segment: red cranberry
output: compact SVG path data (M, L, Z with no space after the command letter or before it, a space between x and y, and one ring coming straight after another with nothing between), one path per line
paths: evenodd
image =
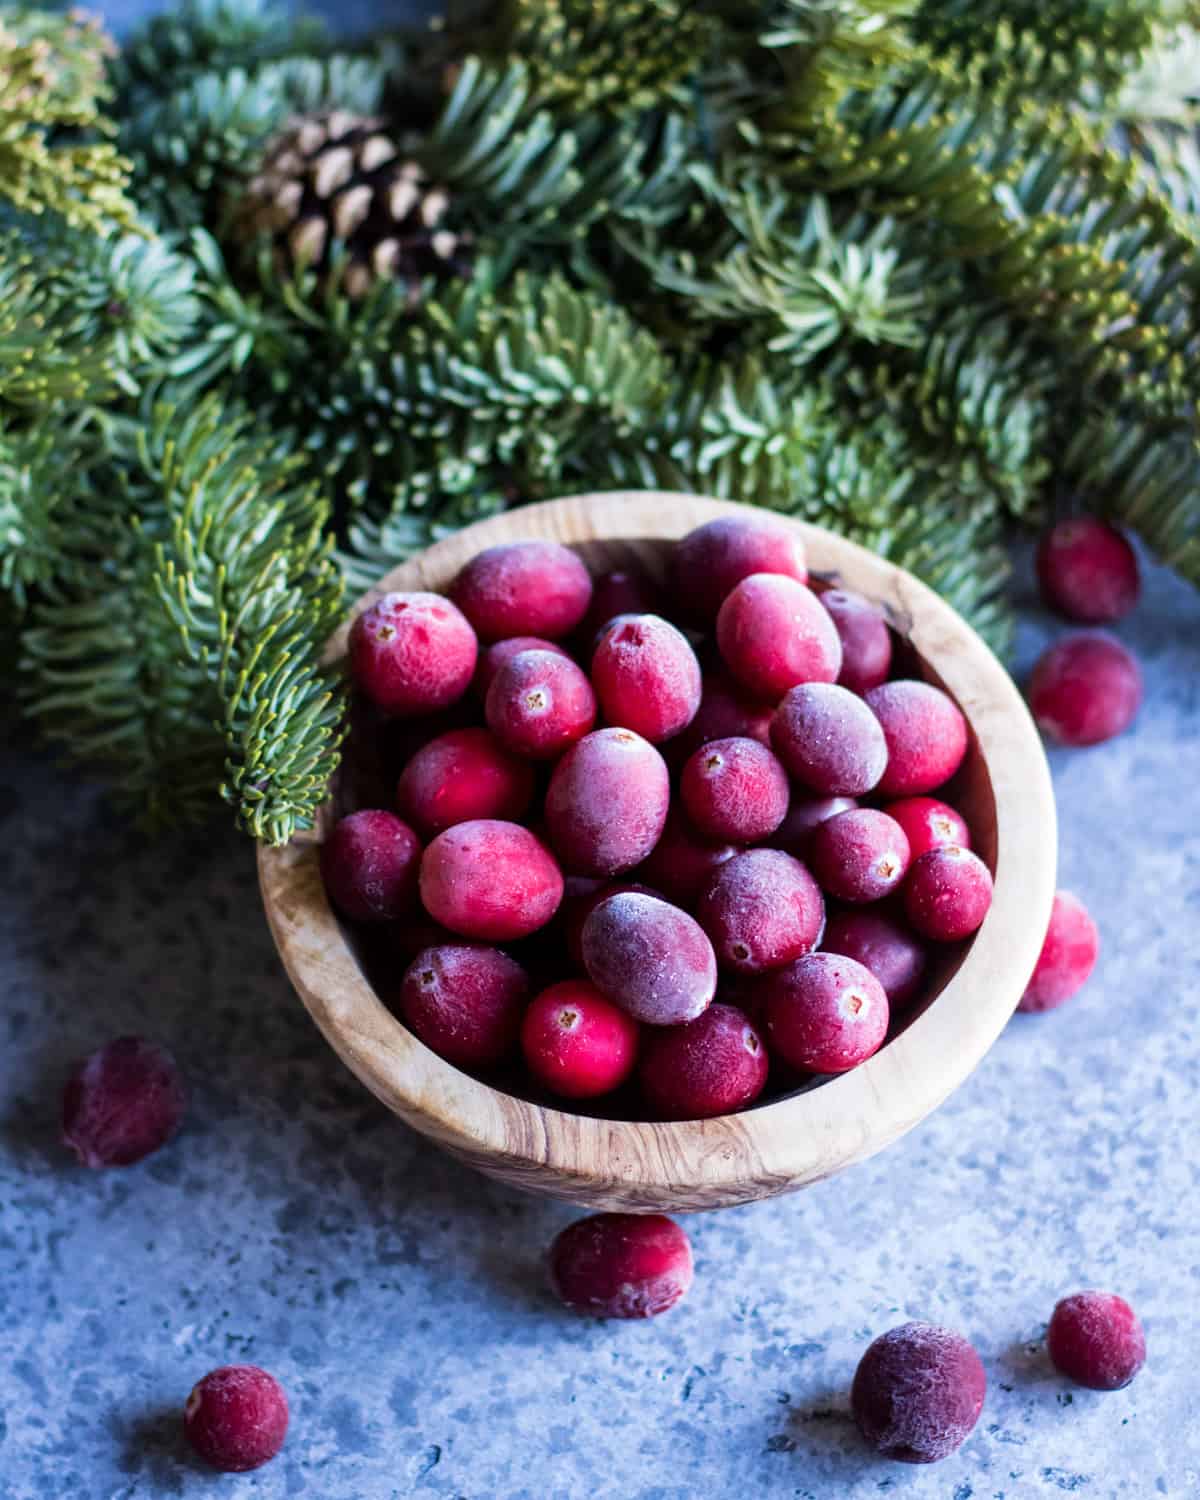
M726 599L717 617L717 640L721 655L732 675L754 696L775 702L791 687L804 682L834 682L840 670L842 657L840 640L831 619L810 590L792 578L758 573L742 580Z
M519 635L532 635L555 641L569 634L581 622L591 600L592 581L579 557L556 542L531 540L500 545L484 550L464 566L452 586L451 596L485 643Z
M1141 591L1137 556L1124 534L1092 516L1062 521L1044 534L1037 551L1036 566L1045 603L1068 618L1085 623L1111 623L1128 615L1137 603Z
M283 1388L273 1376L255 1365L234 1365L214 1369L196 1384L187 1400L184 1417L185 1434L197 1454L212 1467L223 1472L244 1472L259 1468L275 1456L283 1446L289 1422L288 1404Z
M608 728L587 734L562 757L553 771L545 799L545 814L550 840L566 867L575 873L609 877L630 869L646 858L663 832L670 798L670 775L659 751L637 734L624 728Z
M691 826L677 808L671 808L660 840L637 871L655 890L660 891L674 904L691 910L714 869L739 851L734 843L706 840Z
M535 636L515 636L493 643L480 653L474 683L474 689L480 699L486 701L487 692L498 670L515 655L528 650L545 651L569 659L569 653L556 643Z
M485 712L490 729L510 751L536 759L555 759L591 729L596 717L596 699L587 677L574 662L562 654L536 650L515 654L497 670L487 694Z
M75 1066L66 1083L62 1099L61 1126L63 1143L74 1151L80 1163L92 1169L132 1165L162 1147L176 1133L186 1108L186 1092L175 1059L165 1047L136 1037L121 1037L106 1044Z
M878 792L893 799L932 791L952 777L962 763L967 747L967 725L961 711L948 695L933 685L918 680L898 680L882 684L864 696L882 726L888 749L888 764L877 786Z
M860 808L824 821L811 833L808 845L808 862L822 889L829 895L853 904L868 903L882 899L899 886L910 866L910 853L907 839L900 825L885 814L875 809Z
M837 680L840 685L857 694L863 694L887 680L892 663L892 644L891 633L881 612L871 601L856 593L841 589L829 589L819 595L820 602L833 620L842 644L842 666Z
M645 1318L667 1311L685 1295L694 1278L690 1244L684 1231L664 1215L603 1213L576 1220L557 1236L551 1248L549 1262L551 1284L557 1296L571 1311L602 1318Z
M731 738L750 738L769 746L773 705L759 703L743 694L736 684L722 674L708 673L703 677L701 702L696 715L689 726L671 744L671 749L681 757L680 763L702 745L713 740Z
M1145 1364L1146 1344L1142 1325L1130 1305L1118 1295L1097 1291L1085 1291L1063 1298L1055 1306L1048 1329L1047 1344L1051 1360L1058 1371L1079 1384L1092 1389L1106 1391L1121 1389L1129 1384Z
M481 819L459 824L438 835L425 851L420 868L420 895L427 911L437 921L457 933L482 940L502 942L526 936L548 923L559 906L563 891L563 876L549 851L528 829L508 821Z
M687 638L670 623L655 615L625 615L611 620L601 633L591 663L591 677L604 716L611 724L632 730L655 744L668 739L684 729L696 715L702 691L699 663Z
M805 866L780 850L754 849L735 856L716 868L697 904L697 918L712 942L719 963L738 972L753 974L780 967L816 947L824 924L824 905L819 887Z
M553 985L534 998L526 1012L521 1029L522 1048L527 1066L535 1078L552 1092L567 1098L591 1098L610 1092L626 1080L636 1064L640 1031L637 1022L585 980L568 980Z
M771 1051L789 1066L803 1072L825 1074L846 1072L868 1059L881 1045L888 1029L889 1007L882 985L865 966L837 953L815 952L803 956L762 980L764 1028Z
M734 1113L752 1103L766 1086L769 1065L766 1049L757 1030L742 1011L724 1003L714 1003L698 1018L686 1024L647 1032L638 1074L643 1097L655 1120L707 1119Z
M895 920L876 911L856 910L839 913L829 919L822 941L822 949L854 960L869 970L881 984L887 997L890 1013L895 1016L918 997L927 964L926 952L922 944Z
M811 833L822 823L844 812L855 810L859 804L853 797L794 798L781 825L766 841L770 847L782 849L798 858L804 858Z
M565 940L569 956L577 965L583 967L582 934L584 925L592 910L603 900L612 895L632 892L658 897L659 891L651 886L632 880L603 881L586 877L566 877L564 901L560 913L563 920Z
M970 830L965 820L951 805L932 797L918 796L900 799L887 804L882 810L901 826L908 840L911 856L914 860L934 848L954 843L963 848L971 848Z
M711 624L725 598L745 578L753 574L780 574L805 584L807 573L803 544L796 530L771 516L724 516L695 529L676 543L671 566L672 586L678 608L686 618L701 624Z
M384 711L399 716L415 716L444 708L457 701L469 687L476 665L478 647L475 633L458 608L449 600L429 592L391 593L384 595L355 619L349 637L348 660L351 677L364 694Z
M581 943L585 969L600 991L640 1021L657 1026L678 1024L698 1017L713 999L718 974L712 945L700 925L685 912L653 896L635 892L621 892L597 902L584 923Z
M961 1446L978 1421L986 1393L986 1375L975 1348L957 1332L926 1323L911 1322L886 1332L870 1345L859 1364L852 1384L851 1403L856 1422L866 1442L884 1457L910 1463L937 1463Z
M594 580L591 603L578 632L588 654L593 650L597 636L604 626L618 615L659 615L663 613L661 592L648 575L632 568L607 572Z
M1095 965L1099 950L1099 934L1095 924L1083 903L1072 892L1061 890L1055 894L1047 935L1032 976L1018 1007L1022 1012L1042 1012L1055 1009L1074 996L1087 981Z
M974 933L982 923L991 904L993 881L987 866L972 852L955 845L948 845L931 850L913 863L904 887L905 912L910 923L921 936L940 942L958 941Z
M1114 637L1098 632L1072 634L1049 648L1037 661L1029 683L1029 706L1042 732L1067 746L1086 746L1103 742L1124 732L1133 721L1141 704L1143 691L1141 671L1134 656Z
M776 710L771 729L771 744L791 776L812 791L825 796L866 794L878 783L887 765L888 751L881 725L863 699L844 688L828 683L806 683L791 687Z
M532 769L507 751L487 729L471 728L453 731L432 741L414 755L399 778L397 804L427 838L457 823L484 818L519 820L529 808L534 788Z
M383 810L362 810L342 818L332 827L320 850L320 868L326 892L331 904L348 920L363 922L388 922L408 914L415 905L421 845L414 831L396 815Z
M680 783L680 798L693 825L706 837L753 844L777 829L788 809L789 787L786 771L772 752L753 738L730 738L707 742L690 757L683 768Z
M401 1017L422 1042L444 1059L461 1068L487 1068L500 1062L512 1052L517 1041L529 987L526 971L513 959L497 949L480 945L451 943L427 948L418 954L404 974L398 997Z

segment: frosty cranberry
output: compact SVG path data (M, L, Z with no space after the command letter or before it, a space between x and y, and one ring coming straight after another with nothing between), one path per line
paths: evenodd
M933 791L955 774L964 759L968 741L966 722L959 708L942 690L921 680L891 680L865 694L865 700L882 725L888 751L888 763L876 791L893 799Z
M804 858L811 834L820 824L835 816L858 807L858 801L852 797L800 798L793 799L783 821L766 842L772 847L782 849L798 858Z
M349 636L348 663L353 681L372 702L391 715L413 716L448 707L466 692L475 670L478 648L476 634L455 604L436 594L424 592L392 593L383 596L355 619Z
M675 545L671 568L672 587L679 610L688 619L701 624L711 623L728 594L745 578L753 574L781 574L803 583L808 578L802 539L792 527L768 516L724 516L691 531Z
M602 1212L573 1222L556 1237L550 1250L549 1265L551 1284L558 1298L572 1311L596 1317L633 1319L654 1316L670 1309L686 1294L694 1278L690 1244L684 1231L666 1216Z
M392 921L407 914L415 906L421 845L414 831L396 815L383 810L360 810L337 821L320 848L320 867L326 893L332 905L348 920L363 922Z
M556 911L563 895L563 876L549 851L529 830L511 822L483 819L457 824L437 836L423 854L420 871L420 895L425 908L434 919L458 934L487 941L502 942L523 937L545 925Z
M596 700L587 677L573 661L563 655L539 650L517 653L498 668L489 687L485 708L487 721L494 734L510 751L536 759L555 759L591 729L596 715Z
M701 692L701 672L691 644L673 625L655 615L617 616L601 631L591 663L591 677L604 717L614 725L635 731L654 744L668 739L688 726L698 709Z
M754 1102L766 1085L769 1065L766 1048L756 1028L742 1011L724 1003L714 1003L697 1019L685 1024L647 1032L638 1073L641 1091L653 1118L663 1120L705 1119L733 1113Z
M956 845L947 845L930 851L913 863L904 887L905 912L911 925L922 936L940 942L958 941L974 933L982 923L991 904L993 884L989 869L975 854Z
M680 782L680 797L691 823L707 837L752 844L776 830L788 809L789 783L782 764L766 746L745 737L710 741L695 752L684 765Z
M864 965L837 953L819 952L802 956L762 981L762 1014L770 1051L791 1067L807 1073L842 1073L858 1065L876 1052L886 1036L890 1011L882 985Z
M661 591L647 575L634 569L613 570L594 579L591 603L579 629L580 638L588 653L594 648L597 634L617 615L663 614Z
M747 692L761 699L776 701L791 687L804 682L835 682L841 667L842 655L840 640L831 619L811 591L793 578L759 573L742 580L721 605L716 628L718 646L727 668Z
M530 635L556 640L568 635L581 621L590 603L592 588L590 576L580 559L566 547L554 542L533 540L499 545L483 551L466 564L452 585L451 596L485 643L519 635Z
M1029 686L1029 706L1040 729L1048 736L1068 746L1085 746L1104 742L1124 732L1134 720L1141 704L1143 691L1141 671L1134 656L1116 639L1099 631L1068 636L1044 652L1034 667Z
M871 790L879 781L887 765L888 753L882 727L865 701L846 689L829 683L806 683L790 688L777 708L771 727L772 746L792 777L813 792L827 796L859 796Z
M518 820L526 813L533 795L533 770L506 750L490 732L479 728L466 728L437 737L413 756L400 777L396 794L399 807L427 838L457 823L483 818Z
M750 738L768 746L770 742L770 726L774 711L772 705L759 703L746 695L729 679L723 675L710 673L703 677L701 702L695 717L687 728L672 744L684 759L702 745L713 740L731 738Z
M887 680L892 662L892 636L880 610L863 596L843 589L824 590L818 597L822 606L832 618L842 644L842 666L837 680L840 685L857 694L863 694Z
M171 1053L161 1045L135 1037L120 1037L101 1047L75 1066L65 1085L61 1110L61 1138L85 1167L130 1166L162 1147L175 1133L186 1109L186 1094L181 1074Z
M938 1462L960 1447L977 1423L986 1393L986 1376L978 1354L967 1340L952 1330L921 1322L911 1322L886 1332L870 1345L860 1362L852 1384L851 1403L856 1422L866 1442L884 1457L910 1463Z
M545 797L545 817L551 843L566 867L574 873L606 877L631 869L649 855L664 829L670 797L670 778L660 752L639 735L621 727L592 731L572 747L555 766Z
M924 795L900 799L886 804L882 810L900 825L908 840L911 856L914 860L934 848L949 844L956 844L964 848L971 848L970 829L962 816L953 808L941 800Z
M275 1456L283 1445L289 1422L288 1403L281 1384L265 1370L251 1364L216 1368L200 1380L190 1393L185 1408L184 1425L187 1438L198 1455L213 1468L225 1472L244 1472L259 1468Z
M646 884L630 879L607 881L582 877L567 877L561 915L568 954L577 965L583 966L582 935L584 925L592 910L603 900L612 895L631 892L659 896L658 890Z
M567 1098L591 1098L610 1092L624 1082L636 1064L640 1029L636 1021L584 980L567 980L548 987L531 1002L521 1026L521 1044L526 1063L534 1077L552 1092Z
M1130 1305L1118 1295L1097 1291L1085 1291L1063 1298L1055 1306L1048 1329L1047 1346L1051 1360L1058 1371L1079 1384L1091 1389L1107 1391L1123 1388L1129 1384L1145 1363L1146 1345L1142 1325Z
M474 681L474 689L480 699L486 701L487 692L498 670L515 655L528 650L545 651L569 659L569 653L556 643L535 636L515 636L493 643L480 653Z
M899 824L876 809L860 808L824 821L813 832L808 842L807 861L823 891L839 900L855 904L878 901L898 888L910 865L910 854L907 840Z
M713 870L739 852L737 845L727 841L706 839L697 832L676 808L669 812L662 836L637 871L652 887L677 905L691 909Z
M880 983L887 997L890 1012L893 1016L909 1005L919 995L927 964L926 951L920 941L891 917L869 909L841 912L829 919L822 941L822 949L854 960L869 970Z
M1045 603L1068 618L1085 623L1112 623L1131 613L1141 593L1137 556L1127 539L1115 528L1091 516L1062 521L1044 534L1037 551L1036 568Z
M689 914L653 896L635 892L622 892L607 897L595 905L583 924L581 946L585 969L600 991L638 1020L656 1026L679 1024L699 1016L713 999L718 974L712 944L701 927Z
M717 867L697 903L696 916L713 944L719 963L735 971L752 974L783 966L816 946L824 924L824 905L819 887L805 866L782 851L756 848L739 854Z
M1097 960L1099 949L1099 933L1084 904L1072 892L1061 890L1055 893L1047 935L1032 976L1018 1007L1022 1012L1043 1012L1057 1008L1075 995L1087 981Z
M517 1041L529 987L526 971L513 959L497 949L481 945L452 943L429 947L418 954L406 971L400 987L398 1009L407 1026L433 1051L459 1068L485 1068L497 1064L512 1052Z

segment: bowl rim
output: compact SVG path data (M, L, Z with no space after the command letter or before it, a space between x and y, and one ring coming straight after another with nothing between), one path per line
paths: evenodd
M986 644L947 603L911 574L857 544L809 523L778 514L805 542L815 575L831 574L878 601L963 708L987 776L995 808L995 885L992 908L959 966L925 1010L866 1063L815 1087L718 1119L666 1123L603 1119L529 1101L494 1088L446 1063L409 1031L370 986L324 894L317 862L328 806L313 828L280 847L259 846L258 867L263 904L280 957L304 1005L339 1056L386 1106L461 1159L524 1186L592 1205L690 1208L740 1202L818 1181L882 1149L926 1117L973 1071L1006 1024L1034 968L1049 918L1056 874L1055 808L1049 770L1040 738L1016 685ZM574 543L672 539L709 520L763 509L674 491L593 492L525 506L464 528L393 570L354 604L324 652L331 665L344 657L351 622L375 597L395 589L441 588L469 556L500 542L532 537Z

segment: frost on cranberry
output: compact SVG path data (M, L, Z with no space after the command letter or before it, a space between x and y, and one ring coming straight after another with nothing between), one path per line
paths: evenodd
M876 786L887 767L888 752L883 730L873 712L861 698L839 685L807 682L791 688L778 706L771 727L771 744L791 776L811 791L822 796L861 796Z
M320 870L329 902L348 920L371 923L393 921L408 914L415 905L421 846L414 831L396 815L383 810L361 810L337 821L320 848Z
M694 1276L690 1243L684 1231L666 1216L604 1212L573 1222L555 1238L549 1256L550 1283L559 1299L572 1311L600 1318L640 1319L663 1313L675 1305L687 1292Z
M1061 521L1044 535L1037 550L1036 567L1042 594L1048 605L1070 619L1089 624L1112 623L1124 617L1134 609L1140 595L1140 578L1136 554L1126 537L1113 527L1091 516Z
M755 739L729 738L709 742L697 749L682 768L679 795L690 821L700 833L713 840L723 839L745 844L753 843L774 832L787 812L790 788L785 770L773 753Z
M284 1389L274 1377L255 1365L237 1365L218 1368L206 1375L192 1390L185 1406L184 1425L187 1438L198 1455L212 1467L223 1472L244 1472L259 1468L275 1456L283 1445L290 1417Z
M648 575L636 569L621 569L602 574L594 580L592 598L586 615L579 628L580 648L590 656L599 632L617 615L659 615L664 613L661 591Z
M397 806L427 838L455 824L482 818L518 820L526 813L533 795L533 769L510 753L488 730L469 727L437 737L412 757L398 781Z
M1095 965L1099 950L1099 934L1095 924L1083 903L1071 891L1059 890L1055 895L1047 935L1032 976L1018 1007L1022 1012L1045 1012L1056 1008L1072 998L1085 984Z
M978 1354L967 1340L955 1331L922 1322L909 1322L882 1335L871 1344L860 1361L852 1384L851 1405L858 1428L868 1444L883 1457L909 1463L933 1463L945 1458L961 1446L978 1421L986 1393L986 1376Z
M797 532L784 522L765 516L724 516L695 529L676 544L671 564L671 579L677 607L683 617L703 626L712 622L725 598L745 578L753 574L780 574L803 583L808 579L803 545Z
M699 1018L688 1023L647 1032L638 1074L643 1097L654 1120L706 1119L733 1113L751 1104L765 1088L769 1066L767 1052L759 1032L742 1011L720 1001L711 1005Z
M991 904L993 884L988 867L973 853L953 844L933 849L913 863L904 886L905 912L912 927L922 936L938 942L954 942L968 937L980 927Z
M623 615L610 620L601 632L591 662L591 679L605 719L613 725L629 729L655 744L669 739L687 727L698 710L701 693L701 672L694 650L684 635L667 621L655 615Z
M629 1077L637 1061L640 1027L630 1015L604 997L594 985L584 980L567 980L551 986L534 998L525 1014L521 1029L522 1051L531 1075L553 1093L569 1098L592 1098L612 1091Z
M888 682L868 692L864 698L882 725L888 751L888 764L876 788L879 793L892 798L905 797L934 790L952 777L964 759L968 741L966 722L959 708L945 692L923 681L905 679Z
M898 888L910 865L910 853L907 839L898 822L876 809L860 808L823 821L809 838L807 857L810 868L826 894L853 904L867 903L879 900Z
M387 713L402 716L426 714L456 702L467 691L475 671L478 648L475 632L454 603L436 594L424 592L392 593L383 596L355 619L349 636L348 659L351 678L369 699Z
M914 860L934 848L954 843L964 848L971 848L970 832L967 823L956 810L941 800L925 796L914 796L887 803L882 810L900 825L908 839L911 856Z
M555 766L546 794L545 816L550 842L568 870L579 875L610 876L632 869L648 856L664 830L670 798L670 777L660 752L639 735L622 727L593 731L574 745Z
M1103 1391L1121 1389L1130 1383L1146 1362L1146 1343L1142 1325L1130 1305L1117 1295L1100 1291L1083 1291L1060 1300L1054 1308L1047 1334L1047 1347L1052 1362L1058 1371L1082 1386Z
M560 912L568 954L574 963L583 966L582 935L584 925L592 910L608 896L624 893L638 893L657 897L660 893L655 887L630 879L608 881L587 877L568 876L565 881L564 899Z
M637 871L655 891L660 892L674 904L691 910L715 868L739 852L737 844L727 841L706 839L693 828L676 806L669 813L660 839Z
M697 902L696 917L710 938L720 964L739 973L754 974L783 966L814 948L821 937L825 915L823 899L817 883L804 865L780 850L756 849L743 852L718 866Z
M495 673L486 697L485 712L490 729L509 751L538 760L555 759L591 729L596 717L596 699L587 677L573 661L559 653L535 650L512 655Z
M531 635L557 641L579 626L591 600L592 588L590 576L580 559L566 547L554 542L533 540L499 545L483 551L464 566L452 586L450 595L485 643L520 635Z
M817 798L800 797L793 800L782 823L766 841L770 847L781 849L802 860L805 856L810 836L820 824L841 813L855 810L858 806L857 800L850 797L837 797Z
M875 910L854 910L838 913L829 919L822 941L822 949L854 960L865 967L878 979L887 997L891 1015L895 1015L914 1001L919 994L927 966L927 955L923 944L896 920Z
M847 1071L869 1058L881 1045L888 1029L889 1007L882 985L864 965L837 953L821 952L806 954L762 981L762 1013L770 1051L788 1066L805 1073L832 1074Z
M842 644L842 665L837 682L855 694L863 694L887 680L892 663L892 641L890 631L879 608L859 594L843 589L829 589L818 596L822 606L831 616Z
M842 664L841 642L833 623L811 590L791 577L758 573L742 580L721 605L716 627L719 650L729 671L748 693L764 700L777 701L790 688L802 682L835 682Z
M61 1112L62 1139L83 1165L93 1169L134 1164L160 1148L176 1133L186 1108L186 1089L174 1058L164 1046L135 1037L122 1037L109 1042L75 1066L64 1088Z
M581 945L585 969L600 991L638 1020L656 1026L677 1024L697 1018L713 1000L718 969L712 946L701 926L689 914L653 896L634 892L623 892L607 897L595 905L583 925Z
M515 1048L529 991L529 978L520 964L499 950L480 944L446 943L424 949L410 964L400 985L398 1008L404 1021L425 1045L449 1062L461 1068L487 1068L502 1062Z
M492 681L501 667L514 656L529 650L546 651L569 660L569 653L556 643L535 636L515 636L494 643L480 653L474 681L474 692L485 702Z
M1134 720L1141 704L1143 691L1141 671L1135 658L1118 640L1100 631L1073 634L1051 646L1038 660L1031 676L1028 695L1031 710L1040 729L1049 737L1069 746L1087 746L1104 742L1124 732Z
M549 851L532 832L518 824L499 820L481 819L456 825L434 838L422 857L419 883L421 899L430 916L455 933L490 942L502 942L524 937L545 925L556 912L563 894L563 876Z

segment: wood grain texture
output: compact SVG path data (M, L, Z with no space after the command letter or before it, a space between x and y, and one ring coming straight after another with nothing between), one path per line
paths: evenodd
M909 574L854 544L805 523L788 521L803 537L813 573L834 578L877 601L921 658L924 674L954 694L970 724L973 742L956 790L980 851L996 875L991 913L965 954L946 961L916 1017L863 1067L794 1095L718 1120L667 1124L604 1120L540 1106L489 1087L440 1060L395 1018L372 989L324 895L317 864L323 822L282 849L259 849L259 875L265 909L282 960L303 1003L338 1054L373 1093L407 1123L479 1170L526 1188L594 1208L673 1211L727 1206L806 1186L884 1148L936 1108L973 1070L1009 1019L1033 968L1049 918L1056 871L1055 810L1048 769L1037 731L1009 675L973 631L937 596ZM595 572L635 560L661 574L670 541L709 519L743 509L733 503L663 492L619 492L567 498L510 512L464 530L393 571L359 603L328 645L328 660L343 658L350 620L382 592L397 589L444 590L463 563L486 547L514 539L551 538L573 546Z

